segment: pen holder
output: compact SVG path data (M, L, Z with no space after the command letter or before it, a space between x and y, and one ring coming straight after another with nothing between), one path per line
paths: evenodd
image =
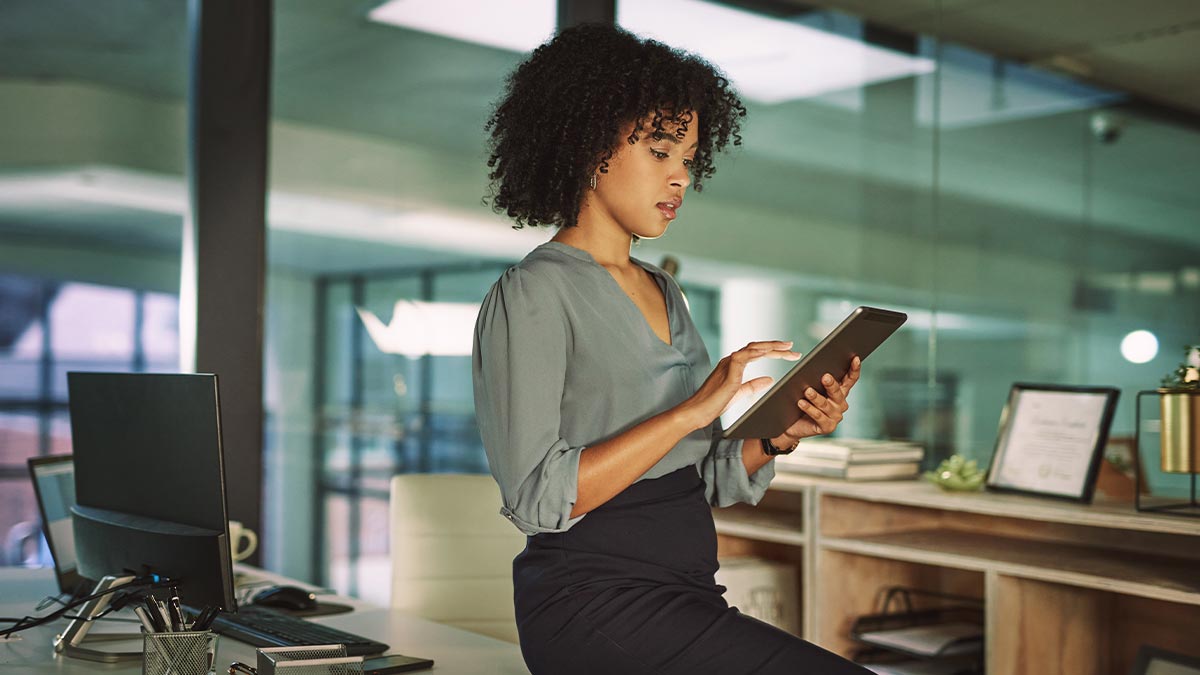
M218 635L208 631L182 631L178 632L144 633L143 644L143 675L211 675L215 674L216 654Z
M267 648L257 649L257 675L359 675L363 674L362 657L347 657L344 644Z

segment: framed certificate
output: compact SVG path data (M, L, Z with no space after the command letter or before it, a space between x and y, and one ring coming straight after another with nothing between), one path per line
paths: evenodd
M1018 383L1013 385L1001 416L999 432L987 479L989 490L1032 494L1088 503L1092 500L1095 481L1120 392L1111 387L1079 387Z

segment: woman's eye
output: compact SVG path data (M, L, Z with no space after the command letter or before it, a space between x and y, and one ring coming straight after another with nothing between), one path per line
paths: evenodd
M668 153L659 151L651 148L651 152L654 157L661 160L666 159L669 155Z
M683 161L684 166L690 168L694 163L694 159L690 159L686 158Z

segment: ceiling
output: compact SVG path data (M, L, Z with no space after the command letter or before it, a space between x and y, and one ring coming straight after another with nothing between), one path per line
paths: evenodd
M902 32L936 36L1019 62L1062 70L1099 84L1135 94L1147 100L1192 113L1200 113L1200 81L1196 78L1200 59L1200 4L1192 0L1091 0L1070 2L1037 0L818 0L802 3L795 0L776 0L770 3L781 10L803 10L813 5L843 11Z
M1001 204L1022 196L1018 209L1047 212L1065 223L1080 217L1080 180L1093 180L1091 216L1116 228L1200 246L1194 227L1200 204L1194 171L1200 171L1200 87L1190 86L1200 57L1200 4L1191 0L1152 0L1148 3L1009 0L827 0L818 9L790 0L748 0L739 3L780 16L835 8L899 31L935 35L1025 64L1066 71L1158 104L1150 110L1124 103L1115 106L1130 129L1118 144L1081 141L1089 110L1053 110L938 129L939 187L961 199ZM524 55L366 21L370 0L275 0L272 114L281 119L483 159L484 122L502 80ZM752 106L744 151L712 192L729 201L761 202L767 188L774 208L787 213L809 210L821 194L849 181L881 185L890 194L894 189L929 190L934 130L922 124L914 110L931 96L922 83L891 82L863 90L875 115L859 114L842 98ZM6 0L0 7L0 78L46 81L83 81L173 102L185 98L188 56L185 0ZM4 213L17 234L85 214ZM298 266L318 265L323 257L306 253L299 237L292 255ZM956 95L968 103L994 82L985 79ZM177 235L141 235L143 244L170 247ZM95 213L99 220L122 221L110 213ZM359 251L348 251L345 260L362 259ZM956 93L948 79L942 98Z

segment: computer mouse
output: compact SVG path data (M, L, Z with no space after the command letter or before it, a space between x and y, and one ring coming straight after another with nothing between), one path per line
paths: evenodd
M316 595L308 590L295 586L283 585L270 587L254 595L251 601L254 605L292 610L313 610L317 605Z

